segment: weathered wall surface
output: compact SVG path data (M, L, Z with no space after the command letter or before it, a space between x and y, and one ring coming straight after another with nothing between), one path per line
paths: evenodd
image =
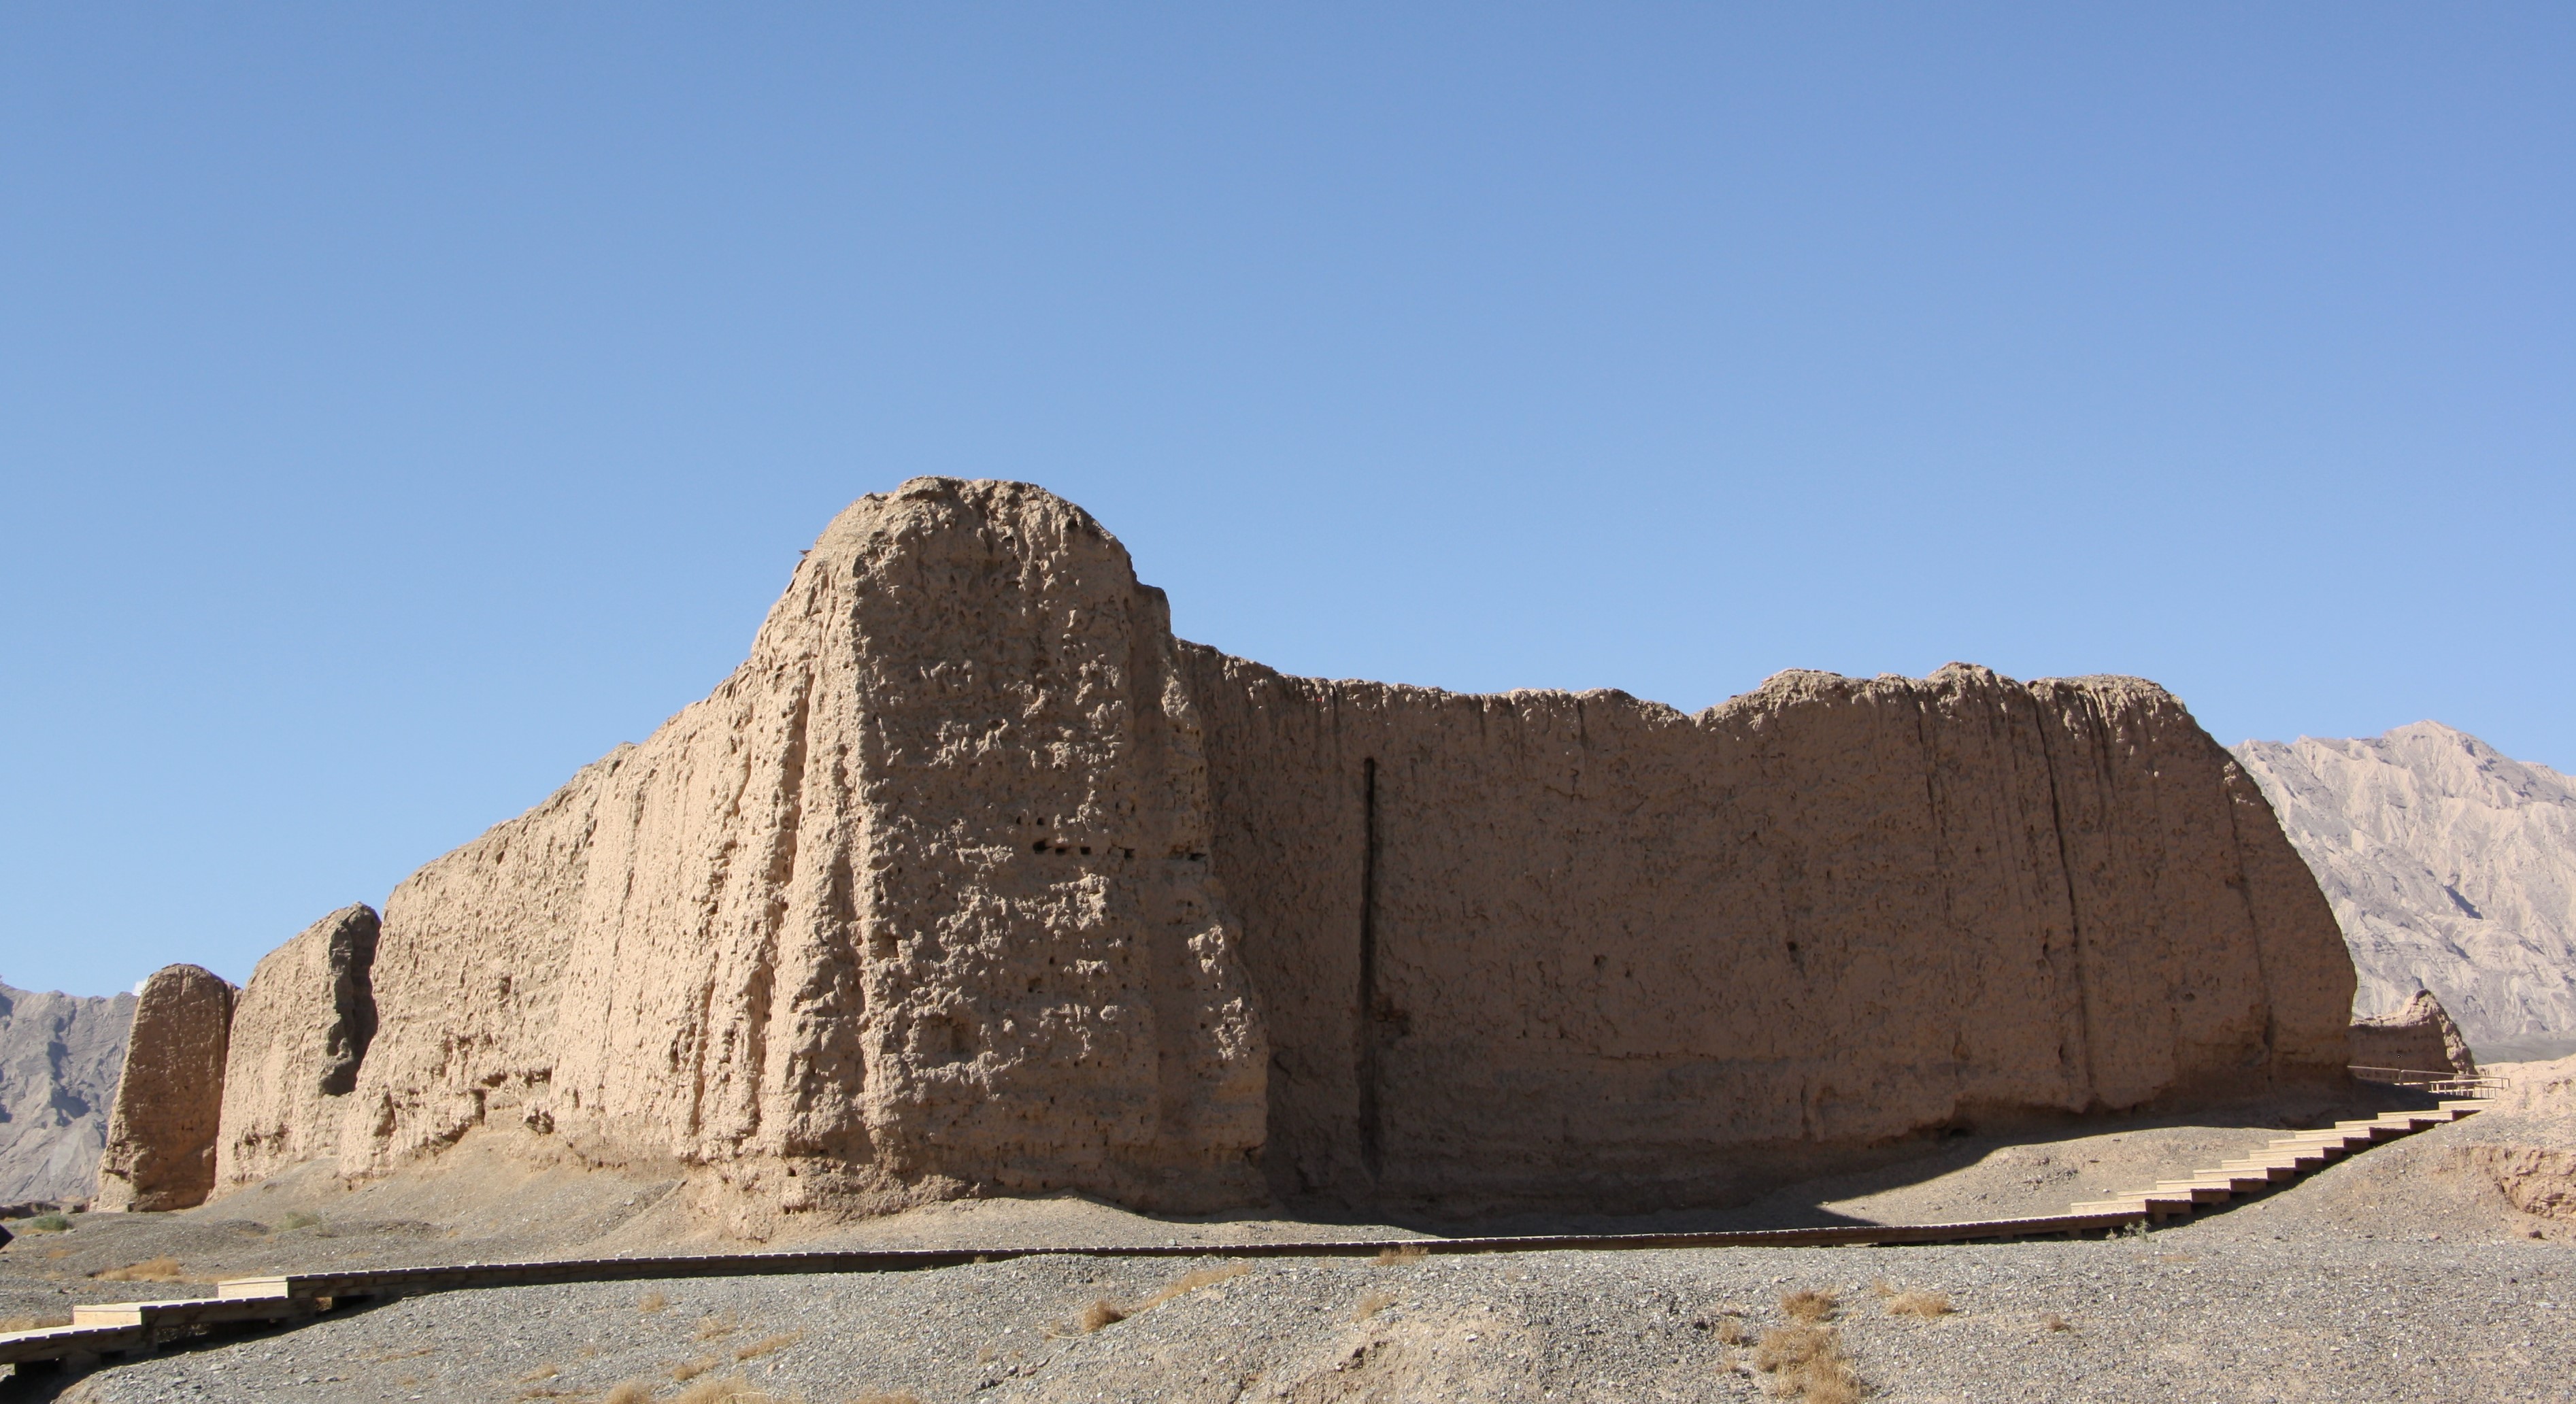
M107 1120L133 1017L135 996L87 997L17 990L0 983L0 1202L87 1200L94 1191Z
M2339 1079L2352 974L2330 914L2254 788L2172 697L2147 683L2114 677L2024 684L1956 664L1925 681L1791 673L1697 717L1615 693L1474 695L1292 678L1193 646L1183 654L1207 733L1218 861L1273 1036L1269 1174L1279 1191L1472 1211L1517 1206L1652 1208L1748 1193L1793 1159L1970 1119L2243 1094L2277 1080Z
M370 976L379 930L378 913L362 904L328 914L261 960L236 1002L229 1039L213 1194L215 1198L304 1160L336 1157L339 1123L377 1023Z
M2436 998L2428 991L2418 991L2411 1001L2394 1013L2355 1019L2350 1034L2350 1056L2354 1067L2436 1072L2451 1071L2465 1076L2477 1073L2477 1064L2466 1040Z
M921 479L848 508L809 552L736 675L646 740L594 764L543 805L421 870L389 899L372 978L380 1021L338 1140L345 1171L380 1171L503 1117L555 1132L599 1158L674 1156L747 1228L778 1209L884 1207L935 1193L1081 1188L1149 1206L1198 1209L1257 1197L1266 1053L1210 866L1202 745L1159 592L1137 585L1123 549L1082 510L1027 485Z
M2130 678L2021 683L1959 665L1921 681L1791 673L1696 717L1614 693L1473 695L1291 678L1172 639L1161 593L1137 584L1124 549L1081 509L1024 484L919 479L845 510L810 551L734 676L637 746L620 747L533 810L418 871L388 901L365 980L377 1028L356 1036L356 939L310 931L263 965L246 1002L223 1145L228 1186L317 1153L362 1176L432 1155L478 1124L522 1124L600 1162L679 1161L704 1205L757 1234L781 1212L884 1209L950 1193L1085 1190L1151 1209L1210 1210L1281 1192L1471 1213L1530 1206L1632 1209L1723 1201L1852 1151L1945 1125L2226 1097L2341 1076L2353 974L2328 908L2258 792L2167 693Z
M206 969L181 963L158 970L141 987L107 1128L93 1207L104 1211L181 1209L204 1202L213 1184L216 1148L235 988Z

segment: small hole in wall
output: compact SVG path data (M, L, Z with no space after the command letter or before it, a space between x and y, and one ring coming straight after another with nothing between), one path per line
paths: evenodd
M1126 848L1122 850L1122 856L1127 859L1133 859L1136 851L1131 848Z
M1089 846L1084 846L1079 849L1080 854L1087 856L1091 854L1092 850Z
M1046 852L1048 846L1044 841L1040 841L1033 844L1032 851L1034 853L1042 854Z

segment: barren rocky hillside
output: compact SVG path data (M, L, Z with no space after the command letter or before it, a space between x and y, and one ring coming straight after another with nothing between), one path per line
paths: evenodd
M2485 1062L2555 1057L2576 1051L2576 781L2549 768L2509 758L2475 737L2427 720L2373 738L2244 742L2234 752L2263 790L2336 911L2359 975L2356 1014L2394 1012L2420 988L2433 991Z
M107 998L28 992L0 984L0 1202L83 1199L93 1191L103 1141L105 1121L121 1066L136 999L129 993Z

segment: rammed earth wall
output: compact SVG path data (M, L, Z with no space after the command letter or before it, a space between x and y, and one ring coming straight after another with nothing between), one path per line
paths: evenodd
M2020 683L1962 666L1921 681L1791 673L1695 717L1615 693L1474 695L1292 678L1173 639L1162 594L1137 582L1124 548L1082 509L1026 484L919 478L843 511L805 558L734 676L648 737L589 766L543 804L419 870L389 899L365 961L361 908L335 915L254 977L223 1128L227 1187L317 1154L360 1176L421 1163L478 1126L518 1126L598 1160L678 1160L704 1207L757 1234L784 1212L882 1210L942 1195L1083 1190L1155 1210L1213 1210L1283 1193L1452 1212L1709 1204L1931 1127L2223 1097L2340 1075L2353 974L2328 910L2258 794L2169 694L2131 678Z
M1737 1197L1832 1153L1962 1121L2223 1097L2340 1077L2352 970L2329 911L2253 788L2173 697L2135 678L2016 681L1957 664L1923 681L1791 673L1697 716L1614 692L1481 695L1295 678L1194 646L1183 653L1207 733L1218 863L1273 1036L1267 1168L1278 1191L1451 1209L1664 1207Z

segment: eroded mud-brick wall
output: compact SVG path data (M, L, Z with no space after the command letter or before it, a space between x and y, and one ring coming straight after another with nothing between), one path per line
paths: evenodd
M1962 1121L2237 1095L2278 1082L2339 1078L2351 969L2330 914L2252 787L2168 693L2132 678L2019 683L1962 665L1921 681L1792 673L1696 717L1617 693L1476 695L1294 678L1191 645L1184 654L1208 738L1218 864L1273 1035L1269 1173L1280 1192L1470 1211L1526 1206L1646 1208L1726 1200L1856 1147Z
M853 505L817 540L733 677L647 738L590 766L545 804L420 870L389 899L372 972L379 1021L337 1142L343 1169L372 1174L432 1153L478 1125L527 1126L597 1159L671 1158L689 1167L702 1201L756 1233L779 1211L890 1208L942 1194L1080 1189L1159 1209L1206 1209L1258 1199L1266 1055L1210 868L1201 744L1160 592L1137 584L1123 547L1081 509L1024 484L921 479Z

